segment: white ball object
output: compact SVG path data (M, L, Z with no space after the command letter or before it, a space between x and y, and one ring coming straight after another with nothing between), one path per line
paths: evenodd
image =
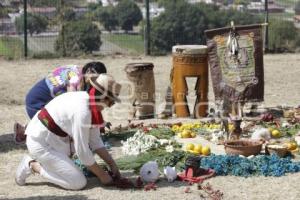
M149 161L142 166L140 170L140 176L142 181L148 183L152 182L156 182L158 180L159 176L159 171L157 162L153 161Z
M172 167L168 166L164 168L164 174L168 181L169 182L173 182L177 177L177 173L175 167Z

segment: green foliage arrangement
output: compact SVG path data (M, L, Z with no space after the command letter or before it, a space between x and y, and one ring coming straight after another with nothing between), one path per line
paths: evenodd
M106 141L110 139L123 140L125 140L134 135L138 129L129 129L131 130L121 131L123 132L112 131L108 132L104 135L102 137L103 140Z
M154 128L150 130L147 134L155 136L158 139L166 139L170 140L173 136L174 138L174 132L169 128Z
M161 171L165 166L175 166L177 170L179 170L183 169L185 160L189 154L189 153L183 151L177 150L171 153L167 152L163 149L155 149L141 154L137 156L125 156L120 158L116 160L117 166L122 170L133 170L137 173L141 167L146 163L149 161L157 161L158 164Z

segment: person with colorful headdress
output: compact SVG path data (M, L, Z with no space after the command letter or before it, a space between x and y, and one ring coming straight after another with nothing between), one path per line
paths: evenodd
M37 173L48 181L65 189L76 190L84 189L87 181L83 173L74 163L70 157L74 153L77 155L81 163L87 167L92 173L96 175L102 184L107 185L113 184L115 180L121 178L119 170L115 162L106 149L100 136L99 127L103 125L104 121L101 112L105 108L109 108L116 102L120 102L119 96L121 88L121 85L115 81L113 77L107 74L101 74L97 77L90 77L89 82L91 86L88 91L70 92L60 95L49 102L45 107L38 111L28 125L25 132L27 136L26 142L29 154L25 156L17 168L15 180L18 185L26 185L26 180L31 174ZM93 152L103 159L110 169L109 173L97 164L94 157Z
M90 86L87 80L90 76L92 76L107 72L105 65L101 62L90 62L81 67L74 65L69 65L61 66L56 68L44 78L35 84L30 90L26 96L26 110L28 115L31 120L36 113L40 110L50 101L54 98L60 95L69 91L83 91L88 90ZM18 123L14 123L14 137L15 143L19 144L23 144L26 140L26 136L24 135L25 127Z

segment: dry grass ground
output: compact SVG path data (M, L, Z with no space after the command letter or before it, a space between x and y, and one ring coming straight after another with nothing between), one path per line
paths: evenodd
M24 98L27 92L34 83L43 77L52 69L56 66L66 64L75 64L82 65L91 59L61 59L57 60L30 60L10 61L0 60L0 166L0 199L72 199L166 199L201 199L196 187L192 186L192 192L188 194L184 193L186 185L182 183L174 183L170 184L164 181L158 182L159 190L147 192L141 191L126 191L110 188L102 188L95 179L90 179L87 188L82 191L66 191L46 183L40 176L33 176L28 179L28 185L23 187L17 186L14 181L14 176L16 168L21 158L26 152L26 146L16 146L12 141L12 126L15 121L26 123L28 119L25 112L24 103ZM217 177L209 179L208 182L212 184L215 189L220 189L224 194L224 199L284 199L288 200L293 199L300 199L300 173L297 173L278 178L266 177L254 177L250 178L230 177ZM285 55L265 55L265 105L269 106L284 105L288 105L295 106L300 104L300 83L299 79L300 75L300 54L289 54ZM106 57L99 59L105 63L109 71L114 77L120 81L126 81L126 75L124 72L124 67L127 63L134 62L153 62L155 66L154 70L156 83L157 105L157 110L161 110L161 104L164 98L164 93L169 83L169 74L171 67L171 57ZM128 117L128 106L124 100L124 104L117 105L109 112L105 112L105 118L114 124L112 125L125 124ZM213 94L210 86L209 96L209 100L213 102ZM113 149L113 155L116 155L117 149ZM126 94L126 87L122 92ZM155 120L159 122L164 120Z

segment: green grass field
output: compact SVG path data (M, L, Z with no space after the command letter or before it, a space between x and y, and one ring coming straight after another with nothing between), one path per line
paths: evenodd
M3 56L4 58L8 58L12 59L17 58L21 58L23 55L23 44L21 40L17 38L7 37L1 37L0 40L0 56Z
M134 53L138 53L142 54L144 51L144 43L143 39L141 35L137 35L119 34L102 34L101 37L106 40L119 46L120 48L127 49L132 52Z
M270 13L269 16L271 18L277 19L275 18L283 19L287 19L295 17L294 16L294 14L292 13L282 12L284 13Z
M12 54L12 53L10 49L6 47L5 42L1 37L0 42L0 56L6 57Z
M291 7L295 6L296 3L300 1L298 0L275 0L276 3L282 6L287 7Z

